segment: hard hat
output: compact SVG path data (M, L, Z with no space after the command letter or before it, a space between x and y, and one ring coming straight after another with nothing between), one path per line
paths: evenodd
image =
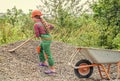
M42 14L40 10L33 10L31 16L32 17L36 16L37 15L42 16Z

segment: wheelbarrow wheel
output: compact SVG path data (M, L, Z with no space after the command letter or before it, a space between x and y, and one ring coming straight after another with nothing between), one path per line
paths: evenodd
M85 68L81 68L75 69L77 68L74 69L75 75L79 78L88 78L92 75L93 71L93 67L83 67ZM75 66L79 67L80 66L92 65L90 64L92 63L88 60L84 59L79 61L78 61Z

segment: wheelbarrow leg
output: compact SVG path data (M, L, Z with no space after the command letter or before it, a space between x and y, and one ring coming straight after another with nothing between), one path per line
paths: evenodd
M108 65L108 71L103 64L99 64L98 66L98 70L101 78L108 78L110 80L109 72L110 68L110 65ZM105 73L105 77L103 77L102 72L104 72ZM100 66L102 69L102 70L101 72Z
M120 62L118 62L117 65L117 79L119 79L120 73Z
M99 64L97 67L98 67L98 70L101 78L103 78L100 68Z
M107 72L109 75L110 71L110 68L111 64L108 64L108 68Z

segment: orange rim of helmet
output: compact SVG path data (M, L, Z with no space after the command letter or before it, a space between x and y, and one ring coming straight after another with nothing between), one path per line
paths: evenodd
M32 12L31 16L32 18L35 17L37 15L42 16L42 14L40 10L35 10L33 11Z

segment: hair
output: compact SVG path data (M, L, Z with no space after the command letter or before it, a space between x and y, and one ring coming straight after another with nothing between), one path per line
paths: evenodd
M34 18L38 19L42 19L41 18L39 15L35 15Z
M47 33L49 33L50 29L49 31L49 26L46 21L42 18L40 17L42 16L37 15L33 17L37 18L35 19L40 19L42 23L45 27Z

